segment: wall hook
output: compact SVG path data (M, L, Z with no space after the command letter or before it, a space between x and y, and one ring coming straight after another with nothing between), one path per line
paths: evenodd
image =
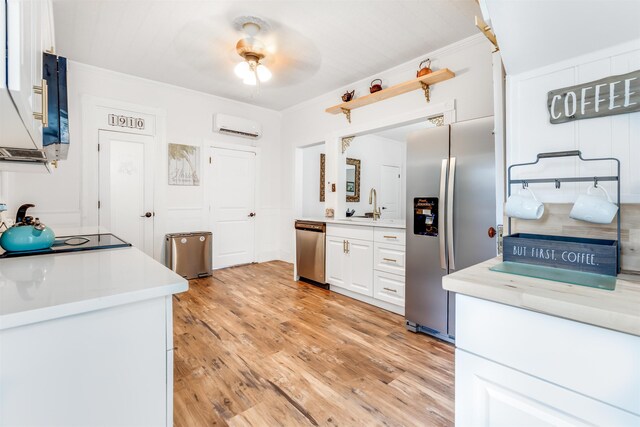
M525 189L528 187L528 183L527 181L523 181L522 184L522 188Z
M594 177L594 188L597 188L598 186L598 178L596 177Z
M556 189L560 189L561 187L561 181L557 179L555 181L555 187Z

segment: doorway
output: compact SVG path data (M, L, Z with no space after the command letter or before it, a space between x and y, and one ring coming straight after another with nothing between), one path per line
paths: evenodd
M380 180L380 202L379 202L383 217L386 219L401 219L402 190L401 171L401 167L394 165L381 165Z
M154 137L145 135L99 130L99 168L98 225L143 251L149 256L153 256L154 211L153 198L154 170L153 166L154 152Z
M216 269L255 262L255 223L256 219L255 200L255 177L256 153L252 151L244 151L224 148L212 147L211 152L209 174L212 192L210 210L211 226L213 234L213 268Z

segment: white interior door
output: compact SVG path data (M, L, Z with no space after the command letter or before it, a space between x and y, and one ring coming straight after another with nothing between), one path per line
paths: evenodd
M379 203L382 214L382 218L387 219L400 219L401 199L401 170L399 166L385 165L381 165L381 172L380 201Z
M154 220L153 197L153 179L154 139L150 136L100 130L99 138L99 225L124 240L153 257L153 232Z
M213 235L213 265L214 269L255 262L255 153L251 152L217 148L212 148L211 152L210 179L212 191L211 216Z

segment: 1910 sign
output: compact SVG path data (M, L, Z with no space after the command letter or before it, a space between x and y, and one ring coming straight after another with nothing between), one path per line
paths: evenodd
M613 76L582 84L555 90L548 92L548 109L550 117L550 123L555 124L568 122L576 120L607 116L640 111L640 69L626 74Z
M145 130L145 121L143 118L124 116L125 115L108 114L108 123L110 126L114 126L131 128L141 130Z

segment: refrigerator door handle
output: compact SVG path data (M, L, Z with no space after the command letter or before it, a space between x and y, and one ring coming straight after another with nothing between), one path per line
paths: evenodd
M449 270L455 270L454 241L454 188L455 182L456 160L455 156L450 158L447 203L447 240L449 264Z
M445 251L446 246L445 239L446 239L444 226L445 210L445 204L447 175L448 159L443 159L441 167L440 184L440 190L438 208L437 214L441 225L439 232L439 241L440 263L442 269L447 270L446 256Z

